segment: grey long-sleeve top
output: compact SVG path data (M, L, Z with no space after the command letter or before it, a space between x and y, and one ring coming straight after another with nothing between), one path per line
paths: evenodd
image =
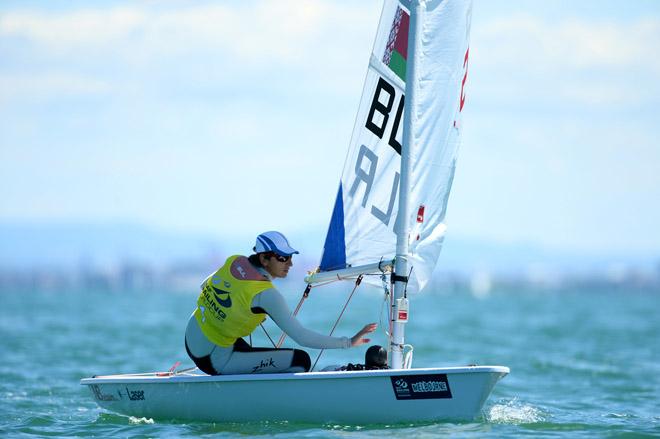
M297 319L293 316L282 295L276 288L270 288L253 297L252 308L260 308L264 310L283 331L297 343L306 347L319 349L342 348L351 348L351 340L347 337L335 337L323 335L303 327ZM257 269L270 279L272 278L264 269Z

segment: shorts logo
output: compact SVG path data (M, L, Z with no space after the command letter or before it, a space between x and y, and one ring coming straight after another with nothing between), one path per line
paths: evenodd
M433 375L414 375L394 376L390 377L392 384L394 393L397 400L428 399L451 399L452 396L446 374L435 374Z
M253 367L252 372L253 373L261 372L264 369L268 367L272 367L276 368L277 367L274 362L272 357L266 360L261 360L259 365Z

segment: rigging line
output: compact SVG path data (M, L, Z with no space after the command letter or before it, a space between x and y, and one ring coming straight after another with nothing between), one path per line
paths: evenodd
M184 369L178 370L177 370L172 373L174 375L180 375L191 371L198 368L195 366L187 368Z
M362 280L362 275L359 275L355 282L355 285L346 302L342 310L333 327L330 332L329 336L332 336L344 313L350 301ZM325 349L321 349L310 371L313 371L321 356Z
M403 297L406 298L407 298L407 293L408 281L406 281L404 289L404 292ZM414 266L411 265L408 277L408 279L411 279L411 276Z
M379 325L384 331L387 337L391 336L390 335L390 331L388 331L382 323L382 316L385 305L387 303L390 296L390 291L387 282L385 273L383 272L381 275L381 279L384 292L384 296L379 314ZM388 312L388 320L390 316L390 312ZM390 311L392 310L387 310Z
M277 348L276 344L275 343L270 336L266 330L262 323L260 323L260 325L267 337L270 341L272 345L276 348Z
M307 298L308 297L312 287L312 285L308 283L299 302L297 306L292 315L295 317L298 313L303 303ZM276 346L276 348L280 348L287 336L288 335L284 332L283 331L280 337Z

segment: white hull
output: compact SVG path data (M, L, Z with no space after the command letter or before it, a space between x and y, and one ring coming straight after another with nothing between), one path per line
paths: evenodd
M396 370L321 372L286 374L214 376L191 374L164 375L150 374L101 376L81 380L81 384L89 386L98 404L106 409L126 415L156 419L174 419L207 422L287 421L296 422L358 424L437 421L442 420L469 420L478 416L494 385L509 372L509 368L498 366L476 366Z

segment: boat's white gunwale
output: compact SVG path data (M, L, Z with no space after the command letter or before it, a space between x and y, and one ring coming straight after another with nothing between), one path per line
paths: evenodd
M306 380L363 378L394 375L399 376L425 374L453 374L476 373L499 373L505 375L510 373L510 368L502 366L469 366L465 367L456 367L376 370L362 371L344 371L266 374L250 375L219 375L215 376L205 375L167 375L161 376L155 375L108 375L81 379L80 385L122 383L161 383L165 382L176 383L194 383L256 381Z

